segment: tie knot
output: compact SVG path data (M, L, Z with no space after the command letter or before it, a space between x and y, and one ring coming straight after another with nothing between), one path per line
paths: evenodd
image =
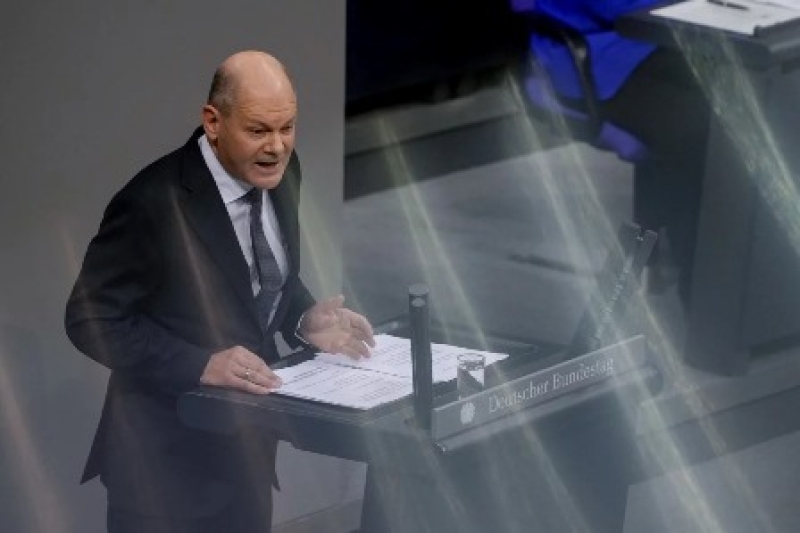
M255 207L260 206L262 201L262 190L256 187L252 187L244 196L244 197L248 203Z

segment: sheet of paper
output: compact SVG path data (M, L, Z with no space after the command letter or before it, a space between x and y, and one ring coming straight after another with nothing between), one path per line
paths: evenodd
M413 372L410 340L385 334L375 336L376 346L372 349L372 357L355 360L341 354L320 353L315 360L357 368L361 368L396 376L411 378ZM507 354L468 349L442 344L432 343L431 350L433 378L434 383L449 381L456 378L456 359L458 354L469 351L483 353L486 357L487 366L506 358Z
M360 409L367 409L405 397L412 393L412 385L410 379L374 372L366 372L358 369L317 361L307 361L291 367L275 370L283 381L283 385L274 393Z
M312 360L290 367L274 370L283 379L283 385L273 393L360 409L368 409L409 396L413 393L411 346L409 339L383 334L375 336L376 345L370 358L354 360L342 354L320 353ZM431 345L433 381L437 383L456 379L457 355L467 351L484 353L487 366L506 358L507 354L467 349L443 344Z
M707 0L688 0L676 4L653 10L654 15L743 34L754 34L757 27L767 27L800 17L800 12L781 6L748 0L722 0L718 3Z

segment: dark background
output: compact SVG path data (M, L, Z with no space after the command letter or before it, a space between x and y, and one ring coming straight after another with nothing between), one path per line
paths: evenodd
M512 11L508 0L486 0L478 2L468 2L453 0L411 0L389 4L372 0L347 0L346 68L346 93L347 115L351 116L389 105L407 102L446 99L480 85L483 79L518 55L527 44L520 17Z

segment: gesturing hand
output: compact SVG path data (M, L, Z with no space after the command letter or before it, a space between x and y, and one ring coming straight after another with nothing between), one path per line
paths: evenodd
M252 352L241 346L237 346L212 354L212 355L200 379L201 384L211 385L244 391L255 394L266 394L279 387L282 383L279 377L267 366L266 362Z
M343 307L344 298L341 294L317 303L305 313L299 331L302 337L320 350L331 353L343 353L355 359L370 356L369 348L375 346L371 325L364 316Z

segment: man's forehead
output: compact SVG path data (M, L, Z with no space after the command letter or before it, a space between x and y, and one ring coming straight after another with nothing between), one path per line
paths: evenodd
M292 100L258 99L250 99L239 102L233 107L239 115L244 119L257 120L265 120L288 121L293 120L297 113L296 101Z

